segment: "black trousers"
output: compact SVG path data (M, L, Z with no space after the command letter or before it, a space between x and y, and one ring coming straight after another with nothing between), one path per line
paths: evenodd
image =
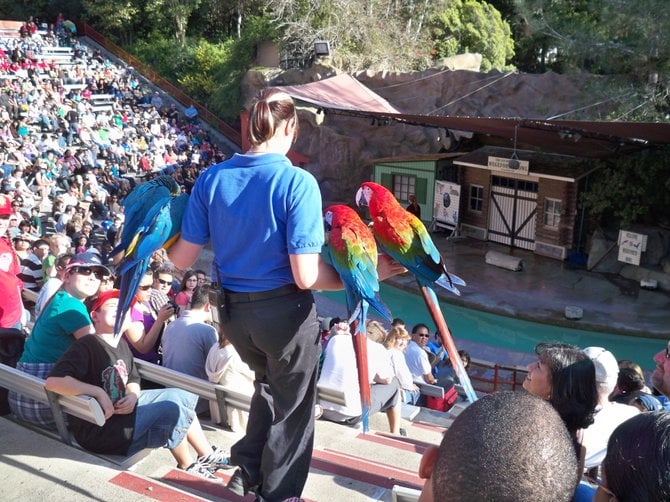
M231 448L231 463L240 467L252 485L259 484L257 500L274 502L301 495L308 475L314 440L314 410L316 394L316 370L319 356L320 332L313 296L310 291L298 291L281 297L247 303L228 303L227 314L222 316L222 331L237 350L241 357L255 373L255 392L252 398L246 435Z

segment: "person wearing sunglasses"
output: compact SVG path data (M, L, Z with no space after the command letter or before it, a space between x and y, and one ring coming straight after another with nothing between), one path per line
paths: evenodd
M77 339L94 332L93 325L83 301L96 294L103 278L112 274L102 263L98 255L90 252L76 254L66 266L61 287L44 306L25 344L24 351L17 365L17 369L43 379L47 377L56 362ZM55 429L56 425L48 405L31 400L20 394L10 392L9 397L11 410L19 418L50 429Z
M407 346L405 354L406 363L410 370L413 380L430 384L438 383L432 373L432 367L427 352L425 348L429 342L430 336L430 331L427 325L421 323L415 325L412 330L411 339Z
M153 309L150 302L153 289L153 274L152 270L147 270L141 280L135 297L136 301L131 310L131 323L128 329L124 332L124 336L129 344L134 355L141 359L158 364L160 360L159 349L161 339L161 335L166 322L174 315L175 311L171 303L166 302L157 310Z

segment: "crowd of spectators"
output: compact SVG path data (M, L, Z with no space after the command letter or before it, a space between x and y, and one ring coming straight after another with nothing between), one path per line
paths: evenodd
M51 374L51 386L60 390L63 376L77 373L71 357L87 343L80 343L61 360L74 340L96 332L96 324L109 344L110 316L101 315L116 296L110 254L123 221L122 200L137 182L163 173L171 175L189 193L200 171L225 158L204 129L146 86L130 68L115 63L73 39L62 18L42 33L31 19L22 26L19 36L0 40L0 282L4 292L0 301L0 328L24 328L31 316L38 321L18 368L46 379ZM474 406L446 434L442 447L429 453L421 475L427 479L424 500L447 500L442 483L460 469L460 488L451 485L450 492L485 498L505 492L517 499L526 488L539 501L543 494L567 500L573 496L576 480L586 473L604 482L600 465L621 478L628 474L622 458L638 459L626 439L640 433L653 438L644 444L652 461L647 470L667 460L668 452L655 450L653 440L669 437L667 415L652 413L645 419L638 415L669 408L666 397L647 387L641 368L630 361L617 361L607 349L592 346L584 350L564 344L542 344L537 347L538 360L529 366L522 397L504 394ZM191 269L179 277L161 253L155 254L149 272L143 277L124 337L132 354L194 376L233 387L238 392L252 395L254 376L224 335L212 329L206 272ZM418 385L433 384L448 390L459 383L438 335L421 322L408 331L398 318L388 331L375 320L367 325L368 366L372 400L371 413L386 412L391 433L406 434L401 427L401 404L425 404ZM346 407L322 400L315 411L320 418L355 426L363 419L349 324L339 319L325 319L320 384L345 392ZM196 438L173 437L169 442L181 468L203 468L226 460L222 452L211 449L196 430ZM16 414L47 427L54 427L48 407L37 407L14 396L12 405ZM518 475L534 475L536 482L502 486L498 465L479 465L479 460L498 457L504 466L518 465ZM65 62L44 57L43 49L71 43L72 51ZM227 421L233 430L245 430L247 414L230 409ZM650 492L669 496L667 473L644 487ZM539 458L535 441L544 441L555 450L551 461ZM608 486L624 501L630 486L608 478ZM201 459L194 460L180 449L190 441ZM670 364L667 348L664 356L656 355L659 370ZM664 372L654 385L669 394ZM486 443L491 430L498 431L496 444ZM182 414L191 416L196 404L187 404ZM469 367L470 355L461 351L464 367ZM548 470L539 477L536 470L541 463ZM140 388L134 371L131 388ZM665 483L662 491L654 492L655 483ZM66 325L55 322L66 312ZM11 299L22 290L18 306ZM129 353L122 354L131 366Z
M37 23L31 19L22 25L20 33L0 38L0 193L8 196L11 206L7 228L1 234L9 239L20 261L19 279L23 280L23 305L34 314L34 303L42 285L58 274L53 265L56 258L67 251L78 253L93 249L100 254L103 263L107 263L118 231L123 221L122 200L137 182L162 174L170 174L187 193L202 170L225 157L195 117L187 118L174 103L164 102L160 92L151 89L131 68L113 62L100 52L79 43L60 15L55 24L40 30ZM16 322L0 317L0 327L15 327ZM24 316L21 322L24 327L29 317Z

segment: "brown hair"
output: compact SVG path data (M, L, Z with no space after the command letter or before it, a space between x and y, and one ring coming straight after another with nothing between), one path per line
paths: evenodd
M253 146L257 146L267 141L273 137L279 124L293 120L295 127L295 131L294 140L297 136L298 132L298 121L294 103L291 97L284 92L276 88L267 88L260 91L253 101L250 109L247 136L249 143Z

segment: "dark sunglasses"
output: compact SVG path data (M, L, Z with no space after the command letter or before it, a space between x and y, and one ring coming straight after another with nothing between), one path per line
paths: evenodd
M431 335L427 333L425 334L419 333L418 336L424 338L429 338L430 336Z
M143 286L139 286L138 289L142 291L147 291L151 289L152 287L152 285L147 285Z
M89 276L94 273L95 278L99 280L104 280L102 279L109 276L106 271L102 270L85 267L80 267L76 266L71 269L71 273L74 273L85 276Z
M163 285L170 285L173 283L170 281L166 281L159 279L157 279L160 284Z

